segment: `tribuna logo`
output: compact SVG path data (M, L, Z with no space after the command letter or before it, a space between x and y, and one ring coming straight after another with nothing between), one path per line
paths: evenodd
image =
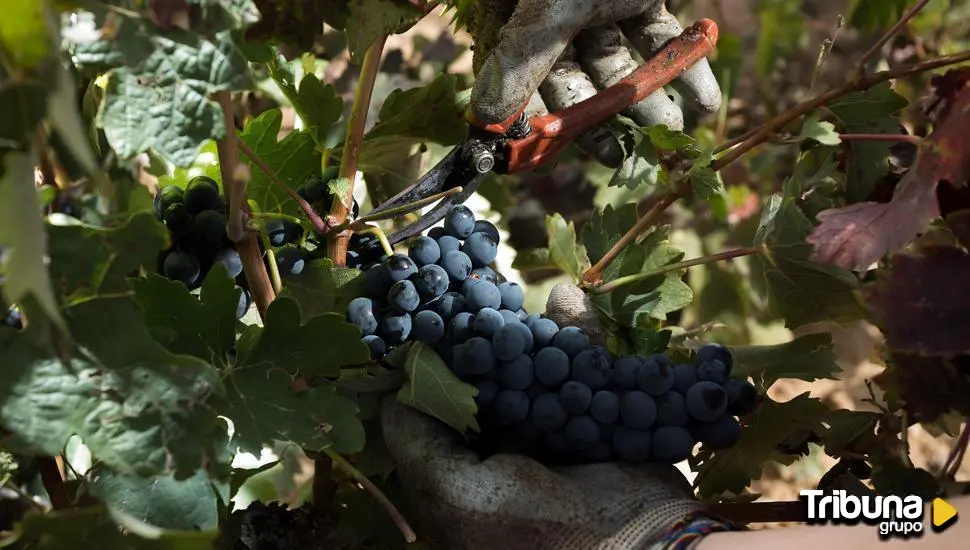
M808 502L808 524L827 523L845 525L854 525L860 522L878 527L880 538L894 537L905 538L922 536L923 530L924 502L919 496L911 495L902 497L898 496L865 495L859 496L848 494L843 490L834 490L828 494L821 490L802 490L799 495Z

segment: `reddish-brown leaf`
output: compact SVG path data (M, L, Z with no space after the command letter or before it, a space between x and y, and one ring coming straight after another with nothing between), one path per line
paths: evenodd
M864 287L864 298L875 322L884 333L888 347L895 351L904 351L920 355L951 356L970 353L970 310L970 297L965 283L970 272L970 256L956 247L927 248L922 255L900 254L893 257L889 274L881 274L879 280Z
M940 215L936 192L938 184L943 181L962 186L970 175L970 140L965 139L970 121L970 72L962 71L962 86L956 87L953 83L954 77L944 81L950 94L934 105L936 129L921 144L915 166L905 175L896 188L891 201L887 203L859 203L847 207L826 210L818 214L819 225L806 240L815 247L812 260L835 264L848 269L865 270L887 253L900 250L922 232L930 221Z
M188 30L190 26L190 9L186 0L152 0L149 5L146 15L155 25L162 29L179 28L183 30Z

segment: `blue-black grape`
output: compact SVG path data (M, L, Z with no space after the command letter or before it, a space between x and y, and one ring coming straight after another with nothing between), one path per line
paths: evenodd
M237 319L240 319L246 315L252 303L251 293L245 289L238 286L235 287L240 291L236 315Z
M494 368L496 364L491 342L484 338L476 336L454 347L454 360L451 367L459 377L465 378L472 376L484 375Z
M500 309L499 312L503 317L505 324L514 323L519 323L518 316L512 311L505 309Z
M733 358L729 350L725 347L719 344L708 344L699 349L694 359L695 363L699 364L709 360L719 360L726 368L728 376L733 368Z
M193 286L200 276L200 265L198 259L192 254L185 251L176 250L169 253L166 257L163 263L163 274L169 279L182 282L189 286Z
M327 199L325 205L327 211L332 205L332 196L330 193L328 185L329 181L337 177L336 171L331 174L325 172L321 175L312 176L306 180L296 191L298 195L311 205Z
M446 232L445 232L444 228L439 226L440 227L433 227L429 229L427 235L435 240L439 240L442 236L446 236Z
M298 224L290 220L284 220L274 219L266 222L265 228L271 245L277 247L297 242L302 234L302 227Z
M460 251L461 247L461 241L449 235L444 235L437 238L436 242L439 248L439 260L451 251Z
M412 340L416 340L424 343L430 346L434 346L444 335L445 326L443 321L439 315L435 312L430 310L423 310L414 315L412 332L411 335Z
M515 311L515 312L520 322L524 324L529 317L530 317L527 311L521 308ZM529 327L530 329L531 331L531 327Z
M493 350L497 359L501 361L511 361L523 355L525 351L525 342L521 333L516 329L509 325L503 325L492 335Z
M449 322L456 315L465 310L465 300L464 296L456 292L447 292L431 303L431 308L441 316L444 321Z
M475 315L472 324L472 330L476 335L491 339L495 335L498 330L504 326L504 320L499 312L491 308L483 308Z
M235 249L225 248L216 253L213 260L214 262L221 263L225 268L229 277L234 279L242 273L243 269L242 261L238 253Z
M359 297L352 300L347 307L347 320L361 329L363 335L370 335L376 333L378 326L378 320L374 310L374 303L370 298L364 297Z
M589 407L592 400L592 392L588 386L579 382L573 381L568 381L561 386L560 391L560 397L564 408L571 414L576 415L585 414Z
M651 358L645 361L641 366L638 372L637 381L638 388L643 391L652 396L658 396L664 394L672 388L674 383L674 377L673 368L669 365L665 363L660 363Z
M568 326L560 329L553 338L552 345L566 352L572 358L589 347L589 338L582 329L572 326Z
M192 224L192 216L183 203L179 202L171 205L163 212L162 218L169 231L173 233L181 233L189 228Z
M604 390L596 392L593 396L590 407L590 415L599 422L605 424L610 424L614 422L619 418L620 410L620 399L614 392Z
M503 386L510 389L523 390L527 390L532 384L534 380L534 372L533 361L528 355L520 355L513 360L505 362L499 365L498 372L498 379Z
M527 395L523 392L518 390L503 389L498 392L493 402L493 419L498 426L508 426L520 422L528 417L530 407L530 403Z
M727 405L727 395L723 387L713 382L699 381L690 388L685 395L685 404L689 415L693 418L702 422L712 422L725 413Z
M175 185L164 185L159 188L153 200L153 209L156 216L160 219L164 218L164 213L172 206L176 204L183 204L184 194L183 189Z
M544 433L551 433L559 431L564 427L568 418L568 414L561 404L559 395L555 393L543 393L535 398L532 405L531 418L533 425L540 431Z
M289 245L279 249L276 253L276 261L279 272L283 275L299 275L303 270L305 266L306 256L304 249L293 245Z
M632 390L637 389L637 381L640 368L644 365L646 361L644 357L637 355L630 355L619 359L615 362L614 369L611 374L611 382L616 389L627 390Z
M533 320L532 324L526 323L532 331L534 338L534 347L537 349L545 348L551 345L556 335L559 331L559 328L553 320L545 318L537 318Z
M740 425L736 419L728 415L722 415L712 422L697 422L692 425L693 433L697 439L706 447L712 450L724 449L732 446L740 439L741 431Z
M396 345L403 344L408 338L412 329L412 319L409 313L400 313L390 312L382 316L379 322L378 334L388 345Z
M530 399L534 402L536 398L540 395L544 393L552 392L554 390L547 386L537 379L533 379L532 384L525 390ZM533 373L534 371L534 361L533 363Z
M659 462L676 463L688 458L695 444L694 440L687 430L683 427L679 426L662 426L654 430L652 437L652 455L654 460Z
M570 449L576 451L582 452L591 450L599 440L600 437L599 428L596 422L592 417L583 415L574 417L567 421L563 431Z
M612 444L613 448L620 459L628 462L639 463L645 462L650 458L651 452L651 434L649 431L637 430L624 426L619 426L613 431Z
M523 322L523 323L532 330L535 323L542 318L540 314L529 314ZM557 328L556 330L558 330L558 326Z
M524 302L524 293L522 287L516 283L512 282L503 282L498 287L501 294L501 301L502 307L512 310L517 310L521 308Z
M363 342L368 345L371 359L375 360L380 359L387 353L387 345L379 336L371 334L372 335L365 335L362 339Z
M500 243L500 235L498 230L494 224L486 220L477 220L475 223L473 233L478 232L482 232L490 236L496 243Z
M570 361L568 356L562 350L552 347L548 347L540 350L535 356L534 360L536 377L543 383L550 386L558 386L568 379L570 370Z
M461 205L455 205L449 210L444 219L444 229L447 234L459 239L464 239L471 235L474 230L475 224L475 218L473 213L467 206Z
M396 253L385 258L382 263L383 268L382 272L385 280L389 285L409 278L418 272L418 268L412 259L403 254Z
M689 419L683 395L675 391L671 391L659 396L655 397L655 401L657 408L657 417L656 424L663 426L682 426L688 423Z
M499 280L498 274L490 267L486 266L482 266L472 269L471 277L481 280L487 281L497 285L499 284L498 280Z
M674 384L672 389L682 394L686 394L687 390L697 382L698 380L696 368L693 364L678 364L673 368L674 376Z
M444 268L451 280L455 282L461 282L468 278L472 271L472 265L471 261L466 254L457 250L449 252L441 258L439 265Z
M573 357L571 365L571 378L589 386L591 390L596 391L605 388L611 376L612 358L609 352L604 348L598 346L584 349Z
M194 238L200 243L213 248L221 245L226 240L226 223L225 218L222 213L214 210L205 210L195 215L191 224L191 232Z
M464 342L473 336L473 323L475 316L467 312L459 312L450 320L446 332L448 337L457 344Z
M474 399L478 408L479 412L486 410L491 407L497 394L500 390L500 386L495 381L489 380L481 380L474 384L478 392Z
M657 408L654 399L649 395L640 391L630 391L623 395L620 406L621 419L626 426L638 430L647 430L654 424L657 414Z
M714 359L709 359L697 364L696 370L698 379L702 381L707 381L722 385L726 383L728 379L728 375L726 367L721 361Z
M364 272L363 281L363 289L366 294L371 297L378 297L382 300L385 298L390 286L383 273L384 269L383 264L378 264L371 267Z
M472 287L482 282L481 280L474 277L470 276L463 281L457 285L453 283L452 287L459 287L462 295L467 297ZM471 311L475 311L469 305L466 297L466 308Z
M446 330L446 336L439 341L435 346L435 351L437 354L445 363L450 365L454 359L454 348L456 344L451 340L449 338Z
M743 416L753 411L757 404L757 391L754 385L746 380L735 378L731 378L723 386L727 394L728 400L727 413L736 416Z
M415 263L419 268L423 266L436 263L440 258L441 253L437 242L429 236L418 236L409 243L408 255Z
M430 264L422 266L418 271L417 274L411 277L416 289L423 300L428 301L445 294L449 285L449 279L447 274L443 268L437 265Z
M209 210L215 211L221 209L223 205L218 185L214 180L206 176L198 176L191 179L186 187L183 197L183 201L190 213L194 215Z
M497 287L493 284L487 281L480 281L478 284L472 285L465 297L466 297L466 306L471 310L476 311L485 308L491 308L497 310L501 308L501 295Z
M414 285L410 280L402 280L393 284L388 292L387 301L394 309L400 312L412 312L416 310L420 304L420 297L417 290Z
M505 326L509 326L518 332L519 332L523 339L524 343L524 353L529 354L532 352L534 344L534 338L530 330L517 319L513 321L506 320Z
M469 257L475 267L485 266L494 261L497 255L497 242L488 235L484 233L473 233L467 237L462 245L462 249Z

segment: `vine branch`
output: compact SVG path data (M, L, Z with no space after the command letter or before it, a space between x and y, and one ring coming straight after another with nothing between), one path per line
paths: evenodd
M56 458L51 456L44 456L35 458L35 462L44 487L50 499L53 509L58 510L70 509L73 505L66 488L61 470Z
M885 33L865 52L857 62L855 70L856 78L862 77L865 73L865 65L883 46L887 42L929 2L929 0L919 0Z
M920 137L906 134L872 134L860 133L856 134L846 133L844 134L839 134L839 138L843 141L872 141L895 142L902 142L914 144L918 144L923 140Z
M350 207L353 203L353 195L359 158L367 116L382 55L387 38L387 34L381 34L366 51L355 90L355 96L345 136L339 173L339 177L348 179L349 185L344 196L333 201L328 221L335 225L343 224L347 219ZM336 266L343 267L346 263L346 254L351 231L345 230L331 236L328 240L328 256Z
M226 133L224 138L217 141L217 150L221 174L229 215L227 223L227 234L236 243L236 247L242 261L244 273L261 319L265 319L268 308L276 295L263 261L256 234L245 227L247 220L251 219L252 214L246 199L245 188L248 176L239 162L239 151L230 92L221 90L214 95L222 110Z

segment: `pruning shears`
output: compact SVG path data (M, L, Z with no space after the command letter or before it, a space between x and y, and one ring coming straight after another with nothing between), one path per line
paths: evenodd
M375 208L371 214L378 214L459 187L461 191L443 199L425 216L387 238L392 245L421 233L441 220L453 205L462 203L476 191L487 174L492 171L503 174L509 174L536 168L550 161L576 138L670 83L684 71L709 54L717 43L718 31L716 23L709 19L701 19L671 40L635 71L612 86L583 101L555 113L527 118L524 114L525 106L507 120L496 124L481 124L468 109L465 116L469 126L466 138L415 183Z

